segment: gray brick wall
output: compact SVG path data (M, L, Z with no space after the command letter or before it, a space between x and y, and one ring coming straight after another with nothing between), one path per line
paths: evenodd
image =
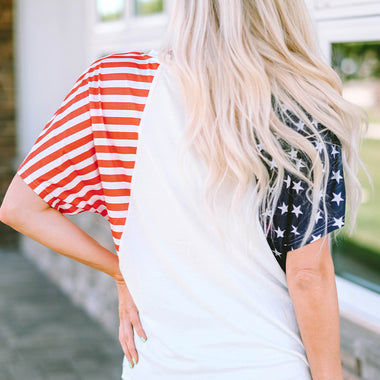
M345 373L345 380L380 380L380 333L375 331L371 331L358 324L341 317L341 337L342 361Z
M116 286L113 279L108 275L55 252L26 237L22 237L22 251L25 255L33 260L39 268L71 298L75 304L83 308L111 334L115 337L118 337L118 299ZM92 236L93 236L104 246L114 252L113 242L109 230L108 223L99 216L88 213L84 213L70 218Z

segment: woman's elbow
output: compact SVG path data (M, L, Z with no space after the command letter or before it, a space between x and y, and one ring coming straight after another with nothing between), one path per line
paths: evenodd
M16 202L14 202L5 198L2 203L0 207L0 221L5 224L10 226L13 227L17 220L17 216L19 211Z
M321 239L320 241L313 243L298 250L290 253L287 259L287 281L290 286L303 290L314 289L321 284L328 282L333 279L335 280L334 267L328 244L328 238L324 241Z
M306 269L300 270L292 275L288 275L287 280L289 287L299 289L297 290L304 291L316 290L328 281L329 278L331 278L331 274L329 270L324 270L318 269L312 268L314 269Z
M17 174L13 179L6 193L3 201L0 207L0 221L14 228L21 222L27 220L30 216L31 212L35 212L44 209L49 206L36 195L24 182Z

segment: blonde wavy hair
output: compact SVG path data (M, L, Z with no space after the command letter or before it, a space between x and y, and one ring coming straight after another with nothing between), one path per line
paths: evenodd
M357 176L359 165L363 166L358 153L361 138L368 125L366 114L358 107L342 98L342 83L338 76L318 55L310 18L304 0L175 0L167 39L159 51L160 62L169 67L178 79L187 111L185 145L200 154L209 167L204 192L204 201L211 215L215 215L215 195L222 185L232 184L232 211L245 194L252 203L245 203L244 210L252 216L268 212L272 216L264 231L270 228L276 204L283 184L285 170L309 184L310 190L309 194L312 205L309 225L303 240L304 245L312 230L319 207L320 194L327 188L327 177L322 174L329 171L327 149L323 144L324 170L321 159L314 144L295 130L286 126L278 110L289 109L308 127L319 141L323 141L317 130L317 124L308 118L308 114L333 133L341 142L347 201L350 212L350 233L354 231L355 220L362 197L362 188ZM309 175L302 174L295 163L281 145L280 140L305 153L313 164ZM273 184L264 163L260 147L264 147L266 152L273 158L277 166L277 176ZM273 97L280 106L274 109L272 101Z

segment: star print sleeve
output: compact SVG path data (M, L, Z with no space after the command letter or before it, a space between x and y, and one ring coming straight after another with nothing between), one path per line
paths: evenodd
M284 271L285 269L286 252L300 248L310 219L312 205L306 196L307 186L305 182L286 174L282 190L275 212L273 220L273 226L267 237L268 243ZM345 219L345 188L341 152L341 146L339 141L335 136L326 140L326 146L328 153L330 166L328 176L328 181L326 193L321 195L320 208L317 214L314 227L305 244L312 242L337 229L343 227ZM323 206L323 197L326 203L327 218L324 217Z

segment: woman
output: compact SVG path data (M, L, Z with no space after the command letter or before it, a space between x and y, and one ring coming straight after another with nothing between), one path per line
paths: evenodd
M114 54L94 62L79 78L59 109L44 129L10 185L1 209L1 220L59 253L111 275L116 281L119 296L120 340L124 353L122 379L250 379L318 379L342 380L339 337L339 317L333 265L326 236L344 225L346 197L353 226L362 191L356 175L360 161L357 150L361 124L366 120L357 108L343 99L337 75L317 57L306 8L303 0L176 0L167 41L159 52ZM118 256L109 252L61 214L78 214L84 211L99 213L109 220Z

